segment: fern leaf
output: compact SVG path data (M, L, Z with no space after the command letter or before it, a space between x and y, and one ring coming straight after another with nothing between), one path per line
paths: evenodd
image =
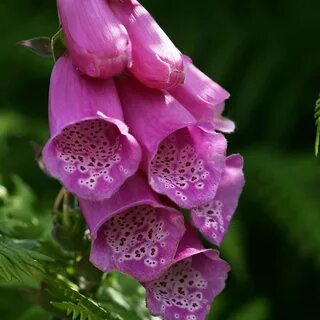
M317 129L316 133L315 150L315 154L317 157L319 152L320 136L320 95L319 93L319 97L317 101L316 100L315 115L315 124Z
M51 304L56 308L64 312L67 316L71 316L73 320L121 320L121 318L108 310L104 309L97 303L91 299L78 292L75 285L66 280L62 277L58 275L57 277L47 277L48 285L48 291L52 298L57 301L51 301Z
M0 279L8 282L14 280L22 281L23 276L32 276L34 272L43 273L45 272L44 262L52 261L50 258L30 248L30 242L21 240L10 239L3 237L0 233Z
M80 304L76 304L72 302L68 302L64 301L65 302L52 302L52 305L60 310L65 312L67 316L71 316L72 318L70 319L75 320L79 320L77 319L84 320L101 320L104 318L101 318L92 313L92 312L82 305Z

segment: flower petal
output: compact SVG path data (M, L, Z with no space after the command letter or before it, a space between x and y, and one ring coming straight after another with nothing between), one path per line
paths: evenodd
M91 231L92 239L91 262L106 273L115 269L128 274L141 281L148 281L157 277L171 264L184 231L183 216L175 209L162 205L149 187L145 178L138 174L128 180L113 198L100 202L81 200L80 204Z
M165 194L180 206L186 208L202 204L213 198L218 187L225 163L225 159L226 141L222 134L215 133L209 134L196 127L187 127L174 132L161 142L156 154L151 161L149 168L149 181L153 189L159 193Z
M170 94L176 99L200 122L204 129L209 130L217 130L229 133L232 128L231 124L227 125L222 125L221 121L214 121L217 117L221 118L221 114L223 111L224 105L224 101L230 97L229 93L217 83L207 76L196 67L193 64L190 58L184 55L183 59L185 68L185 82L177 87L169 90Z
M177 255L175 261L167 271L162 276L155 280L143 284L146 289L146 294L147 306L152 314L156 316L161 316L167 320L204 320L214 299L224 288L228 272L230 268L228 264L220 258L217 251L203 248L190 228L188 228L179 246Z
M110 5L114 13L127 29L132 45L132 66L130 72L143 83L148 86L153 88L162 89L172 88L183 82L184 78L184 70L182 56L178 50L149 13L137 0L109 0Z
M124 27L114 15L107 4L106 0L58 0L58 5L59 13L68 49L69 52L76 66L83 72L89 76L100 78L108 78L119 73L131 63L131 44L127 33Z
M166 93L144 87L136 81L127 77L120 79L117 83L126 121L134 135L142 146L144 157L144 168L148 173L150 186L157 192L166 195L181 207L189 208L203 204L214 198L225 164L226 141L223 135L214 132L209 134L196 126L197 122L186 109L181 106L176 100Z
M193 223L207 239L217 245L220 245L228 229L232 217L236 209L241 192L244 185L244 178L242 169L243 167L243 158L237 154L228 157L226 160L226 167L220 182L215 198L206 204L196 208L192 208L191 213Z
M111 197L124 182L129 177L137 171L141 157L141 150L134 137L128 133L128 129L122 121L122 113L115 86L112 79L106 80L95 80L81 75L74 68L69 57L61 57L56 64L52 73L50 86L49 109L49 116L51 137L45 146L42 153L43 160L46 170L53 176L60 180L63 185L71 192L82 198L94 200L100 200Z

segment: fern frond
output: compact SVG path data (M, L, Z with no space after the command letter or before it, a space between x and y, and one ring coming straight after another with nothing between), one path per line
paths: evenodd
M320 95L319 93L319 97L317 101L316 102L315 113L314 118L315 116L315 124L317 129L316 133L315 150L315 154L317 157L319 152L320 136Z
M34 272L43 273L45 272L44 262L52 261L50 260L52 259L30 248L30 242L28 241L18 240L6 238L0 234L0 279L8 282L14 280L22 281L23 276L32 276Z
M71 320L121 320L120 317L115 315L111 312L103 308L96 302L77 291L77 286L58 275L57 277L47 277L48 285L48 291L52 298L57 301L51 301L51 304L56 308L66 313L67 316L72 316Z
M80 303L76 304L72 302L68 302L64 301L65 302L51 302L52 305L62 311L66 313L66 315L72 317L71 319L74 320L98 320L109 319L107 318L103 318L97 315L92 311Z

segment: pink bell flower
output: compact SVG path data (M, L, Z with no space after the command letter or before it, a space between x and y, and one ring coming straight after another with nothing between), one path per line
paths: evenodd
M207 239L216 245L220 245L228 230L230 222L238 204L240 195L244 186L243 163L243 158L238 154L227 157L226 162L226 166L214 199L207 203L199 207L192 208L191 211L192 222Z
M130 275L141 281L148 281L157 277L169 266L174 258L179 243L185 231L183 216L175 209L162 205L156 195L148 185L147 179L139 173L128 180L112 198L99 202L80 200L80 205L91 232L92 242L90 260L96 267L105 272L116 270Z
M134 137L129 134L127 126L123 123L123 116L117 92L112 79L106 80L93 79L79 73L74 67L71 60L68 56L63 56L58 60L53 69L50 83L49 104L49 121L51 137L42 151L42 158L45 168L49 174L56 178L71 192L82 198L93 200L101 200L111 197L125 181L129 177L133 175L138 169L141 157L140 147Z
M149 183L156 192L164 194L181 207L186 208L192 208L206 203L213 199L225 166L225 155L227 143L223 135L218 133L208 133L198 127L196 119L171 96L163 92L145 87L131 77L125 76L117 79L116 83L123 108L125 119L132 133L141 145L143 152L143 161L142 168L148 173Z
M205 249L197 238L192 229L189 226L178 248L176 256L171 266L157 279L143 284L146 289L146 298L147 306L153 316L162 316L164 320L204 320L209 311L215 297L222 292L225 286L225 282L230 268L228 264L220 258L218 251L210 249Z

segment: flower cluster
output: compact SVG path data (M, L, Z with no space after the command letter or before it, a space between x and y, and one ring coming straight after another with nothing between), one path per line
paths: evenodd
M204 319L215 296L223 290L229 267L219 256L218 251L204 248L198 238L197 229L209 241L219 246L226 233L244 184L242 157L237 154L226 157L227 143L223 133L234 131L234 122L222 116L225 101L229 96L228 92L196 68L188 57L182 55L143 6L134 0L58 0L58 9L68 51L57 61L52 72L49 97L49 122L51 135L42 152L43 163L47 171L79 198L81 208L90 230L92 242L90 261L98 268L106 272L117 270L133 276L146 288L147 305L153 315L161 316L165 319L196 320ZM185 221L178 207L188 210L192 224Z

